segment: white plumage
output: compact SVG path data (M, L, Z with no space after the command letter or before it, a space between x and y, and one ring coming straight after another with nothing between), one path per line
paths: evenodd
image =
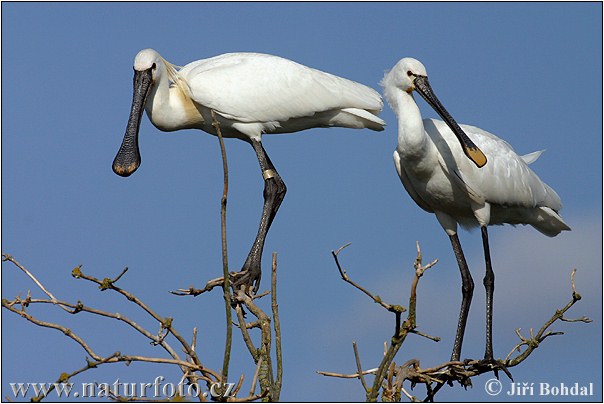
M184 128L198 128L215 135L209 111L214 110L219 116L224 137L247 137L259 140L264 133L288 133L316 127L338 126L382 130L385 123L377 115L383 107L382 99L376 91L364 85L314 69L280 57L256 53L231 53L193 62L179 69L166 61L155 50L147 49L140 52L135 59L135 66L157 66L157 91L145 108L152 122L161 130L176 130ZM191 100L194 108L187 103Z
M449 217L453 221L467 227L494 224L529 224L548 236L556 236L560 231L569 229L557 212L562 208L561 200L555 191L541 180L528 166L540 156L541 152L532 153L526 156L519 156L507 142L488 132L470 125L461 125L461 129L487 157L487 163L479 168L464 153L459 140L446 122L433 119L422 119L411 93L415 89L407 72L417 70L417 75L426 76L425 68L416 65L420 62L405 57L382 80L385 96L398 118L399 132L398 146L394 154L395 166L405 187L416 203L426 211ZM447 225L446 231L456 230ZM486 214L485 209L490 209L490 215Z
M429 212L440 212L441 217L447 215L466 228L482 225L521 224L529 224L547 236L552 237L569 228L557 213L562 207L561 200L555 191L541 180L528 166L535 155L519 156L508 143L485 131L469 125L459 125L462 129L483 152L488 157L488 163L480 169L463 154L459 142L445 122L426 118L423 123L429 142L437 151L429 154L434 158L429 181L424 182L426 173L418 172L400 156L406 154L397 149L394 154L395 165L406 189L420 207ZM489 217L476 211L486 207L491 211Z
M267 232L286 193L286 187L261 143L262 134L289 133L316 127L330 127L367 128L377 131L382 131L385 124L377 115L384 106L381 97L375 90L355 82L304 66L280 57L255 53L231 53L197 61L180 68L166 61L153 49L144 49L136 55L134 63L134 88L132 108L122 144L113 162L113 171L120 176L130 176L139 166L141 161L138 145L138 131L144 110L155 127L163 131L174 131L182 129L198 129L216 135L216 129L213 125L212 111L214 111L223 136L239 138L251 144L257 156L265 183L264 196L265 200L258 233L241 271L234 277L233 286L253 287L253 292L257 291L260 281L262 253Z
M481 226L487 271L484 282L487 289L487 346L484 360L493 361L491 336L492 298L494 279L491 267L486 226L494 224L529 224L544 234L551 237L570 229L557 212L562 208L561 200L555 191L541 180L527 165L539 158L540 151L520 157L508 143L492 134L476 127L467 125L459 126L440 103L430 87L425 67L417 60L410 58L403 58L385 76L381 83L386 98L398 119L398 144L393 156L397 171L405 188L412 198L422 209L434 213L451 240L462 275L463 285L463 295L462 306L452 360L459 360L466 319L472 295L473 285L457 235L457 224L467 227ZM423 119L412 94L415 90L446 120Z

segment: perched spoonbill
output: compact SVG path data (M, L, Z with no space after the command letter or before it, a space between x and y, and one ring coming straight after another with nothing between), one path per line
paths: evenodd
M258 233L241 271L234 276L233 287L253 287L253 293L258 290L261 274L261 258L267 232L286 193L286 187L262 145L261 138L264 133L289 133L317 127L368 128L377 131L382 131L385 124L377 115L383 108L382 99L376 91L361 84L311 68L277 56L255 53L231 53L196 61L179 68L168 62L152 49L144 49L137 54L134 61L134 87L131 111L123 141L113 163L113 171L120 176L128 177L138 168L141 162L138 146L138 135L143 109L155 127L162 131L174 131L182 129L199 129L216 136L210 111L214 110L223 136L243 140L251 144L257 156L264 181L264 203Z
M451 360L459 361L466 322L474 286L457 234L457 223L466 228L480 226L486 265L486 273L483 281L486 291L486 344L484 362L494 364L492 344L492 327L494 276L491 264L487 229L487 225L516 224L529 224L545 235L552 237L569 228L558 213L562 206L559 196L527 166L541 155L541 151L522 156L517 155L510 145L494 135L476 127L465 125L459 126L442 105L429 85L425 67L417 59L403 58L385 76L381 82L385 97L398 119L398 145L393 155L396 168L404 187L416 203L424 210L435 214L439 222L450 238L462 277L462 302ZM412 95L416 90L424 99L445 120L423 119Z

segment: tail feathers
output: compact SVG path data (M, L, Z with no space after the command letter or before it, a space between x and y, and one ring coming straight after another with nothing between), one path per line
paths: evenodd
M353 119L357 121L362 126L376 131L383 131L386 124L382 119L375 115L371 112L367 110L356 108L344 108L340 111L347 114L353 115ZM379 113L379 111L375 111L375 113ZM338 114L339 116L343 114Z
M539 150L541 151L537 151L523 155L521 157L524 162L528 164L531 164L537 160L545 150Z
M557 212L548 207L539 207L537 210L537 215L533 216L531 224L533 227L545 235L551 237L558 235L562 231L570 231L571 229Z

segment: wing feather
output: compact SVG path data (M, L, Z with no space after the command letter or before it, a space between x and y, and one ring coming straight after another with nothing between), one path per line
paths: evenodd
M285 121L292 118L311 116L318 112L346 108L357 108L377 112L381 111L383 104L380 96L375 90L355 82L320 71L277 56L253 53L232 53L194 62L182 68L179 73L188 84L191 97L195 102L241 122L266 122Z
M461 125L462 129L483 152L487 156L488 162L484 167L478 168L462 153L459 143L445 123L437 120L427 119L424 123L426 130L433 140L440 152L441 164L447 166L449 170L454 170L456 175L463 184L471 190L473 194L492 204L498 204L503 206L540 207L548 207L555 211L559 211L563 206L557 193L537 176L529 167L527 161L532 162L539 155L520 156L515 152L510 144L490 133L474 126L466 125ZM438 138L432 135L435 126L439 134ZM451 161L455 162L452 167Z

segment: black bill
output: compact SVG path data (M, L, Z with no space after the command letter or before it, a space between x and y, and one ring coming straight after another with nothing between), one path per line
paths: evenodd
M127 177L134 173L141 164L141 160L138 143L138 136L141 118L145 108L146 99L152 84L152 69L141 71L135 70L133 82L133 98L131 110L124 138L119 150L113 162L113 170L118 176Z
M417 91L424 99L444 120L451 129L458 139L466 156L474 162L479 168L484 166L487 162L487 158L479 148L472 141L459 126L456 122L442 105L434 93L428 81L428 78L424 76L417 76L414 81L415 87Z

